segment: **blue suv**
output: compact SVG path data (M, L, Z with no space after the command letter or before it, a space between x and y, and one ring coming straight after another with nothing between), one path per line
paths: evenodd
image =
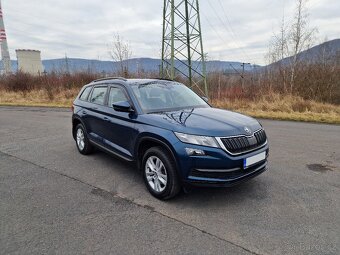
M141 170L146 186L152 195L160 199L169 199L178 194L184 185L225 187L234 185L254 177L265 171L267 167L268 147L266 134L262 126L257 120L237 113L211 107L206 101L184 85L173 81L154 79L137 79L107 78L94 81L83 87L73 104L72 131L79 152L85 155L91 153L94 147L119 157L127 161L132 161L136 163L137 168Z

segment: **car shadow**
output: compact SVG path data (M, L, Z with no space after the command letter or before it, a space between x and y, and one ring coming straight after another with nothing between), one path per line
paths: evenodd
M190 205L196 208L209 206L208 205L225 207L226 204L237 204L242 203L247 200L258 200L266 199L270 183L266 175L266 171L264 173L248 181L232 187L224 188L198 187L190 187L185 189L176 197L166 202L172 205L180 205L182 204L188 206ZM153 199L147 190L145 186L141 172L136 169L136 165L125 161L117 157L112 156L102 151L96 150L94 156L107 164L112 165L112 173L124 174L126 177L126 182L122 179L118 185L138 185L139 189L146 193L144 194L139 194L138 198L145 196ZM118 187L114 187L109 192L116 193ZM133 196L131 200L135 199ZM162 202L155 199L157 201Z
M255 178L244 183L239 184L235 186L229 187L218 188L204 187L193 187L189 192L185 193L180 196L176 197L173 201L179 203L189 203L196 208L209 206L220 207L225 207L226 204L233 205L239 204L251 200L258 200L265 199L267 196L268 185L264 185L264 180L259 176Z

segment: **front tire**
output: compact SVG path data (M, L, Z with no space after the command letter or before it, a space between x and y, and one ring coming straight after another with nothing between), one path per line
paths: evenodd
M86 155L90 154L93 150L93 146L91 145L87 136L87 134L83 125L81 124L76 125L75 134L76 143L78 150L81 154Z
M172 158L167 151L160 147L153 147L146 151L143 157L142 164L143 175L145 183L150 193L155 197L162 200L166 200L171 198L175 196L179 193L181 188L178 176L175 162Z

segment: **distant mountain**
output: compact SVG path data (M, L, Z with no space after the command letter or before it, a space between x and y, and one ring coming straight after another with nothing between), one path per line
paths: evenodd
M108 74L113 72L119 70L119 63L111 61L104 61L87 59L71 58L66 59L62 58L60 59L55 59L43 60L44 69L48 72L56 71L57 72L65 72L67 69L71 72L87 71L96 72L104 72ZM318 62L322 59L329 61L336 61L336 58L340 59L340 39L336 39L313 47L298 54L298 58L302 61L312 63ZM159 59L145 58L135 58L127 60L130 72L137 72L138 70L148 72L153 72L158 73L159 71L161 60ZM225 73L240 73L242 70L241 62L223 61L207 61L206 66L207 72L221 71ZM290 57L269 65L269 67L279 64L288 64L292 58ZM185 70L178 60L174 63L181 71L185 72ZM17 71L17 61L12 60L12 70ZM245 71L252 71L254 66L249 65L245 65ZM199 66L199 63L194 61L192 66ZM255 66L261 69L261 66Z
M56 71L64 71L68 68L70 72L85 71L101 72L110 73L115 71L120 70L120 63L115 62L111 61L105 61L82 59L69 58L67 59L61 59L43 60L43 65L47 72ZM161 61L160 59L144 58L134 58L126 61L130 72L144 71L147 72L159 72ZM240 71L242 68L240 62L220 61L209 61L205 64L208 72L217 71L221 71L228 72L236 70ZM179 61L176 61L175 64L181 71L185 72ZM251 70L253 67L245 65L245 70ZM193 62L194 67L200 64L197 62Z
M336 39L334 40L328 41L321 44L313 47L298 54L297 56L299 60L300 61L308 63L317 63L321 61L325 61L334 63L339 60L340 56L340 39ZM284 59L270 65L269 66L280 64L281 64L285 65L290 63L293 57L289 57Z
M120 70L120 63L115 62L111 61L104 61L87 59L69 58L68 59L62 58L63 59L58 59L42 60L44 68L47 72L64 72L68 70L72 72L86 71L111 73L115 71ZM161 61L160 59L144 58L134 58L126 61L129 67L129 71L132 72L142 71L149 72L154 72L158 73L160 67ZM241 62L221 61L207 61L206 66L208 72L221 71L226 73L230 73L241 72L242 70ZM185 72L185 70L179 61L176 61L175 64L181 71ZM17 70L17 61L12 60L12 70L15 71ZM245 65L245 71L249 71L252 70L253 66ZM199 66L199 62L194 61L192 66Z

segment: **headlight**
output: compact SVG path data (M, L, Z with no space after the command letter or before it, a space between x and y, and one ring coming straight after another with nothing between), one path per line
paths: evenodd
M180 133L175 132L175 134L179 140L183 142L183 143L187 143L192 144L205 146L212 147L220 147L215 139L216 138L205 136L199 136Z

